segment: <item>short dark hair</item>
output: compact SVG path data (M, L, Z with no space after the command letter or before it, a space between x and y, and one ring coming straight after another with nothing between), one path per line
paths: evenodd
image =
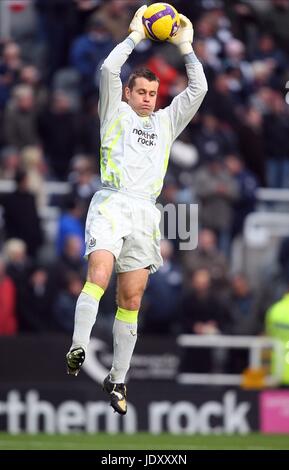
M135 70L129 77L127 87L131 90L132 90L135 84L136 79L139 78L144 78L151 82L154 81L158 81L156 82L160 83L160 79L150 70L146 68L142 68Z

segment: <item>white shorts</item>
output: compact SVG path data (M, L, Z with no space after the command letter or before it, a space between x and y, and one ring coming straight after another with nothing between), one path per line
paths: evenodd
M86 249L85 256L97 250L108 250L113 254L116 260L115 269L117 273L126 272L144 268L149 268L151 273L156 272L162 264L162 258L160 254L160 239L161 237L159 228L160 218L160 212L152 202L147 200L135 198L120 192L103 189L95 194L91 201L87 216L85 233Z

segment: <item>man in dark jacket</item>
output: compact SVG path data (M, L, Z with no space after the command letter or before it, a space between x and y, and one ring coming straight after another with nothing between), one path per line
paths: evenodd
M29 192L27 188L27 174L23 171L19 171L16 175L15 179L16 183L16 190L13 192L4 196L0 202L4 209L5 239L16 238L23 240L27 245L28 252L29 256L34 257L36 254L42 243L43 237L40 222L36 207L35 199L34 195Z

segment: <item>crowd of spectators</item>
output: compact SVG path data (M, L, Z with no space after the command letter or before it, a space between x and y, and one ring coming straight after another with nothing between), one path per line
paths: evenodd
M0 47L0 181L15 181L15 190L9 192L1 191L0 200L2 217L0 267L0 334L53 331L72 332L75 303L85 279L86 262L83 258L84 246L84 221L90 198L100 188L99 163L99 121L97 112L99 71L103 60L115 45L126 37L129 21L143 0L23 0L20 11L15 10L11 1L11 29L9 37L2 34ZM245 1L213 0L171 0L177 9L192 20L195 32L194 49L204 67L209 86L209 91L200 111L173 145L168 172L160 199L161 204L199 203L199 247L192 251L179 251L176 240L162 240L163 267L151 278L144 298L141 328L143 332L162 334L189 332L197 334L228 333L235 334L259 334L263 332L265 311L275 300L276 292L269 296L251 286L246 274L232 270L232 244L242 235L245 217L255 209L257 187L289 188L289 108L286 99L286 84L289 80L289 0L249 0ZM168 43L145 41L138 46L122 70L123 82L138 65L147 65L161 78L158 106L165 107L174 96L187 86L183 60L176 49ZM47 257L46 238L40 216L41 210L54 202L61 210L53 250ZM44 190L46 181L69 182L71 190L67 196L51 202ZM279 274L285 284L289 276L288 237L280 247ZM110 290L104 296L102 306L108 316L114 313L114 296Z

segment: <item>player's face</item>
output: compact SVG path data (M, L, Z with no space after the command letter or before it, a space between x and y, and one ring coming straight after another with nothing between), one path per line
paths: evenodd
M125 95L128 103L137 114L141 116L148 116L153 113L156 105L157 94L159 85L158 81L149 81L143 77L137 77L133 88L131 91L127 86L125 89Z

